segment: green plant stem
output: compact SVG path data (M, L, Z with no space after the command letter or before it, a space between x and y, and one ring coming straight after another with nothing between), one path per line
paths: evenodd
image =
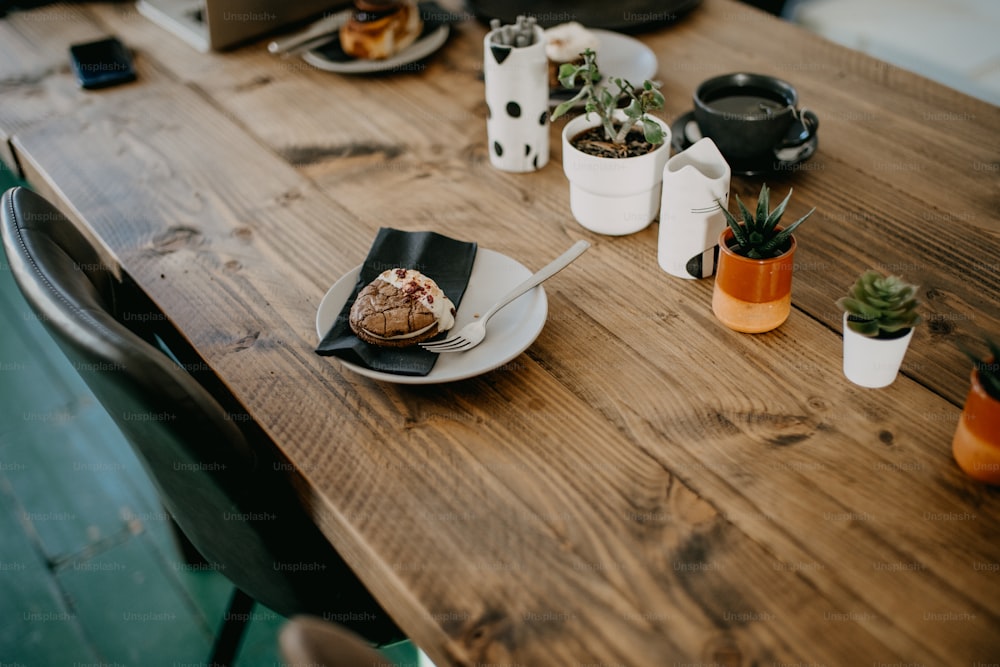
M585 112L588 119L590 113L596 113L599 117L605 140L621 145L636 125L642 123L645 140L651 144L661 144L664 140L663 132L659 125L647 116L648 110L664 108L664 99L658 88L658 84L644 80L641 90L637 92L630 82L616 77L610 80L618 89L614 95L607 87L598 90L596 83L602 79L596 63L596 53L587 48L581 55L584 60L584 65L562 64L559 73L560 83L567 88L573 88L578 78L582 84L580 91L571 99L558 105L549 118L554 121L565 114L579 101L585 100ZM623 110L626 118L619 126L615 126L614 113L619 107L618 102L623 99L629 100L629 104Z

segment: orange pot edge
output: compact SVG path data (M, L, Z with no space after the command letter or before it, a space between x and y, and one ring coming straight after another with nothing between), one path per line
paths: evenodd
M979 379L978 372L973 368L970 378L970 388L954 436L952 445L953 455L959 466L972 478L991 484L1000 484L1000 402L987 394Z
M751 303L765 303L779 300L790 293L794 266L794 254L798 244L793 234L791 238L791 246L788 251L776 258L764 259L752 259L739 255L729 248L728 241L733 238L732 229L725 228L719 238L720 254L716 277L717 286L734 298Z

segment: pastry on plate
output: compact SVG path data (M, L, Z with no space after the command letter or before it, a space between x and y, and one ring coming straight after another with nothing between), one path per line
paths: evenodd
M598 51L599 41L598 36L578 22L573 21L557 25L545 30L546 54L548 61L549 90L557 90L562 87L559 81L558 72L561 65L567 63L582 65L583 59L580 54L587 49Z
M350 310L349 317L350 328L361 340L374 345L386 347L409 347L428 340L454 326L455 306L432 279L415 270L402 268L394 268L384 272L360 291Z
M423 30L423 23L415 0L355 0L352 15L339 29L340 46L346 54L359 59L386 59L398 53L414 43Z

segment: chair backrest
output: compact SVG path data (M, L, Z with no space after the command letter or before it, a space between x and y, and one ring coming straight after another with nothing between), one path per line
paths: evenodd
M2 240L13 275L29 305L133 447L158 490L164 506L200 553L246 594L285 616L304 613L342 617L351 629L378 643L397 640L402 634L308 517L277 455L273 443L245 425L252 423L247 416L222 407L233 397L210 392L163 349L164 341L184 341L167 319L129 279L120 280L70 220L39 195L22 187L5 192L2 204Z
M309 665L315 667L395 667L395 663L386 656L368 646L356 635L333 623L327 622L311 616L297 616L284 623L279 634L279 644L282 656L289 665Z

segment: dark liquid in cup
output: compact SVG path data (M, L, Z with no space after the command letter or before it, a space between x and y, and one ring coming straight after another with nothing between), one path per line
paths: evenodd
M788 101L779 95L761 89L751 88L732 88L720 90L714 93L712 99L708 101L708 105L717 112L736 117L755 117L764 118L772 115L789 106Z

